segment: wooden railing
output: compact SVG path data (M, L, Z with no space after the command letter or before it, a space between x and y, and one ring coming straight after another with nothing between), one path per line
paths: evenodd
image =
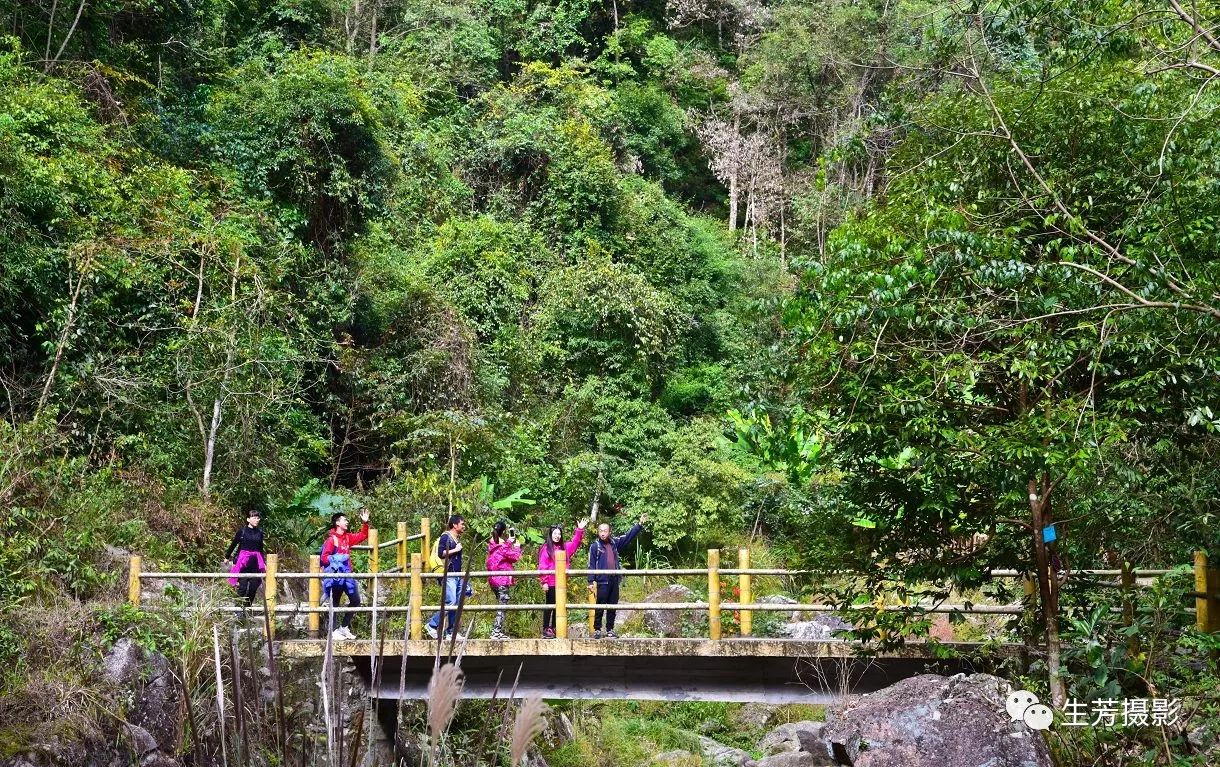
M381 583L388 581L392 587L408 582L409 604L361 607L334 607L322 603L322 580L331 575L322 573L318 554L310 557L309 573L280 573L277 554L266 555L266 573L244 573L144 572L140 555L130 556L128 598L133 605L140 606L143 579L219 580L234 577L264 580L263 608L269 615L306 613L310 635L319 635L322 616L346 613L409 614L409 635L413 640L422 638L423 614L441 610L447 606L423 603L423 583L427 580L441 581L447 574L424 571L423 564L432 544L428 519L423 518L418 533L408 535L406 522L398 522L396 538L381 543L377 529L370 527L368 543L354 548L369 552L368 571L336 574L332 577L373 581L375 596ZM720 549L709 549L706 568L666 569L626 569L615 572L622 577L707 577L708 602L632 603L569 602L568 578L603 574L607 571L569 568L565 551L557 549L555 570L474 571L447 576L481 580L496 576L533 577L552 573L556 578L555 604L462 604L463 612L524 611L555 610L557 638L568 638L568 610L588 610L589 632L593 632L594 610L707 611L709 639L722 638L721 614L726 610L738 613L740 635L753 635L753 612L835 612L842 609L833 605L783 602L757 602L753 600L753 578L763 576L835 575L818 571L751 567L749 548L738 549L736 568L722 568ZM1196 626L1202 632L1220 632L1220 569L1209 567L1207 554L1198 551L1194 558L1195 591L1188 594L1195 599ZM878 602L849 608L991 615L1018 615L1030 610L1025 601L1006 605ZM1121 611L1128 623L1135 617L1133 593L1139 578L1159 577L1173 571L1162 569L1140 570L1126 565L1120 570L1075 570L1073 574L1120 579L1093 585L1122 588L1129 594ZM278 605L279 580L308 580L307 607ZM1035 583L1017 570L991 570L990 578L1021 578L1027 599L1033 594ZM721 577L737 577L739 600L724 601L720 589ZM381 568L381 552L389 547L395 549L395 565ZM421 541L420 551L409 551L413 541ZM248 608L220 608L228 612L242 612Z

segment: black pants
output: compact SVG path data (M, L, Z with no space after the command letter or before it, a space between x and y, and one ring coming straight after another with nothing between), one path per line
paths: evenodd
M246 607L252 606L260 584L260 579L254 578L243 578L239 580L237 591L238 596L244 598ZM257 573L261 572L258 566L257 560L253 557L250 557L240 572L247 573Z
M597 583L596 602L600 604L617 604L620 597L620 577L610 577L608 583ZM614 628L617 610L612 609L595 609L594 626L595 631L602 629L603 613L605 613L605 623L607 631L612 631Z
M331 603L334 608L340 607L340 600L344 593L348 593L348 607L361 607L361 602L360 595L358 590L348 591L340 587L335 587L331 589ZM350 628L355 613L348 612L342 614L340 621L341 627Z
M555 626L555 609L543 609L542 627L544 632L549 628L554 630ZM544 599L545 603L551 605L555 604L555 586L544 586Z

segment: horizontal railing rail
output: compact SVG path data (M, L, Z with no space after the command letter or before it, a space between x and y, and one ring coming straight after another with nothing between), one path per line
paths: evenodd
M848 605L756 601L753 596L754 577L859 577L858 572L752 567L749 548L738 549L737 567L720 567L720 549L709 550L706 568L651 568L618 570L615 575L626 577L707 578L707 601L690 602L633 602L612 604L568 601L569 578L589 578L605 575L606 571L569 567L564 550L557 550L554 570L528 569L509 571L431 572L423 569L432 541L428 518L421 518L419 532L408 534L406 522L397 523L396 537L381 542L377 528L369 528L367 543L352 548L368 552L368 572L323 573L317 554L310 557L309 572L281 572L276 554L266 555L266 573L203 572L144 572L139 555L130 557L128 601L139 606L143 580L186 580L255 579L263 582L263 607L221 607L223 613L267 612L273 615L307 614L309 632L316 636L321 630L321 616L332 613L409 613L409 637L422 638L422 613L441 610L443 606L423 604L423 583L455 576L478 580L509 575L515 578L555 577L555 604L462 604L462 610L472 612L555 610L555 636L568 637L568 610L587 610L590 633L594 622L594 610L707 611L709 638L722 637L721 614L728 610L738 618L738 630L744 637L753 634L752 617L755 612L825 613L870 610L940 614L1019 615L1030 613L1035 584L1027 572L1000 568L980 574L985 578L1023 580L1026 600L1010 604L950 603L879 598L870 604ZM388 581L391 589L409 585L409 604L350 607L333 607L322 602L322 583L329 579L349 579L377 584ZM1196 589L1187 595L1195 600L1196 625L1202 631L1220 631L1220 570L1208 567L1207 555L1198 551L1193 566ZM1124 608L1112 608L1130 622L1137 611L1131 593L1149 584L1139 582L1181 571L1173 569L1138 569L1127 566L1121 569L1090 569L1070 571L1074 575L1093 576L1087 582L1088 587L1115 587L1128 591ZM278 581L309 581L307 602L294 605L278 605ZM722 600L720 589L722 577L737 578L736 601ZM394 564L383 568L381 558L385 550L394 550ZM415 541L421 542L418 552L410 549ZM1114 576L1118 581L1098 580Z

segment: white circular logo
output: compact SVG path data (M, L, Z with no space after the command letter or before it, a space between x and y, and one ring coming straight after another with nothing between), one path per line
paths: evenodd
M1036 703L1029 706L1025 711L1022 718L1026 725L1035 730L1048 730L1052 724L1054 716L1052 710L1046 705L1040 703Z
M1010 717L1014 721L1021 721L1025 713L1028 708L1039 703L1038 697L1031 692L1024 690L1015 690L1010 693L1006 700L1006 710Z

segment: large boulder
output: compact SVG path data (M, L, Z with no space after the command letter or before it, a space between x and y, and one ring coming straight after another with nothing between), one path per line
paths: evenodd
M727 746L705 736L700 736L699 741L703 759L712 767L741 767L752 762L749 754L745 751Z
M131 691L130 704L125 716L126 722L133 730L148 736L157 750L172 754L176 749L181 726L182 688L177 682L167 659L158 653L146 652L130 638L121 638L104 658L103 667L106 678L120 688ZM149 741L140 737L141 747ZM148 748L141 756L154 749Z
M753 702L743 705L734 716L735 723L744 730L750 731L763 729L771 725L779 708L777 705Z
M830 712L821 735L840 762L858 767L1054 767L1043 735L1008 717L1004 704L1011 687L1005 680L986 674L944 676L928 674L906 679L886 689L850 700Z
M835 762L808 752L799 751L779 754L767 757L753 764L748 767L835 767Z
M165 656L145 650L131 640L125 638L119 640L102 658L101 673L112 688L109 698L113 703L112 716L102 716L94 729L65 738L58 737L36 743L30 750L0 761L0 767L116 767L122 765L139 765L143 767L182 767L174 756L182 726L182 693Z
M813 754L829 753L822 735L826 724L822 722L806 720L780 725L767 734L759 744L759 750L768 755L797 752L805 752Z
M642 615L645 626L651 634L666 637L677 637L681 635L680 624L684 612L672 610L643 610ZM698 601L690 589L680 584L672 584L650 594L641 601L645 603L686 603ZM616 618L616 625L622 626L635 615L635 611L618 611Z
M836 638L838 633L852 630L852 625L835 616L826 614L817 616L811 620L791 623L783 627L783 631L787 636L797 640L812 641L823 641Z
M646 763L647 767L703 767L703 758L684 750L672 750L654 756Z

